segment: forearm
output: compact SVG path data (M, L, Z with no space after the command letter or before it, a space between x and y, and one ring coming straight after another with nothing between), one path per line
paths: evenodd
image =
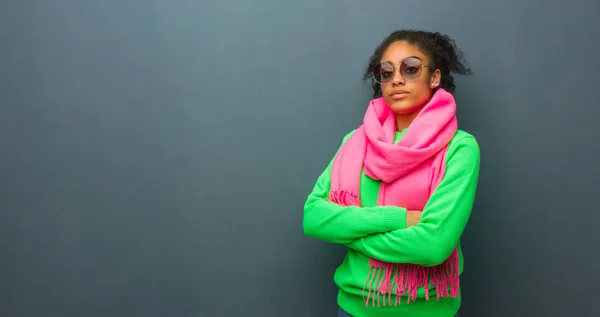
M457 245L459 240L460 234L450 232L438 233L435 229L429 228L422 224L404 229L399 229L387 232L374 234L352 241L348 247L358 251L372 258L386 262L397 263L411 263L426 266L432 266L440 264L447 258Z
M406 209L392 206L370 207L365 208L354 206L347 207L338 205L327 201L318 195L310 195L305 205L303 223L304 233L308 236L329 242L335 243L348 244L354 240L376 233L381 233L400 228L405 227Z

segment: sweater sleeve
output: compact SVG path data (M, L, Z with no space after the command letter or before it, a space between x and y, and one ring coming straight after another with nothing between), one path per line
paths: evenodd
M443 263L457 246L470 216L475 197L478 180L480 163L480 152L476 140L472 135L461 137L448 151L446 169L443 179L434 191L424 208L419 224L406 228L401 228L388 232L374 234L354 240L347 246L372 258L391 263L412 263L427 266L433 266Z
M378 206L370 207L342 206L328 201L329 196L331 168L333 163L333 159L319 177L312 191L309 195L304 206L303 226L304 232L307 236L333 243L347 244L356 239L372 234L385 232L406 227L406 209L394 206ZM342 145L349 137L352 132L345 136Z

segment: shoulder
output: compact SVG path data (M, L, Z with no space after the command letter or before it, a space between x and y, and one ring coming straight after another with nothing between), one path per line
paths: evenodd
M479 152L479 147L478 142L475 136L463 130L457 130L449 145L449 149L452 149L460 146L461 147L466 147L475 149Z
M350 138L353 133L354 135L354 131L355 133L357 129L354 129L348 133L343 137L342 144L343 144Z
M480 150L478 142L475 136L463 130L457 130L456 134L450 142L448 148L447 157L447 161L449 161L453 158L459 157L462 160L479 161L480 157Z

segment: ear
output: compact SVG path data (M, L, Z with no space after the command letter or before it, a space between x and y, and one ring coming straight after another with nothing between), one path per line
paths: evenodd
M436 69L430 77L430 85L431 89L435 89L436 88L440 85L441 81L441 71L438 69Z

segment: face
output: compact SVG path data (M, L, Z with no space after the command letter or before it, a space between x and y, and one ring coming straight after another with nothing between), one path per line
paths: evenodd
M404 41L396 41L389 46L384 52L380 62L389 62L375 71L380 77L382 95L388 106L397 114L409 114L419 110L428 102L432 95L432 90L438 86L440 81L440 71L432 69L428 67L420 67L431 65L430 58L423 53L419 48ZM386 77L390 81L384 82ZM402 70L404 78L400 73ZM405 61L404 65L401 64Z

